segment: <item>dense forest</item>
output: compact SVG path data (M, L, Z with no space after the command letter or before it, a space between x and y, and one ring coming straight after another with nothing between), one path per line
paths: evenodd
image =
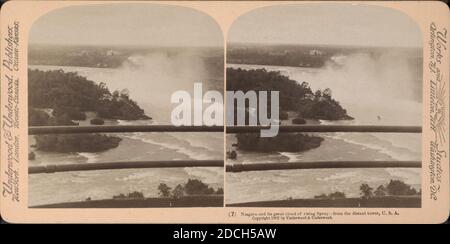
M36 70L29 70L29 104L31 108L53 109L53 115L57 117L66 116L71 119L76 120L80 120L85 119L84 112L96 112L99 117L106 119L122 119L126 120L149 119L141 108L130 98L127 90L110 92L104 83L97 84L73 72L66 73L61 70L44 71Z
M127 90L110 92L104 83L97 84L75 73L70 72L66 73L61 70L47 71L29 70L28 92L29 96L29 126L48 126L79 125L72 120L86 120L86 112L95 112L99 118L108 119L122 119L127 120L150 119L138 105L136 102L129 98ZM121 139L117 137L109 136L98 134L82 134L78 135L39 135L35 136L36 143L34 146L37 150L63 152L94 152L107 150L118 146Z
M63 152L67 153L74 152L98 152L107 150L118 146L121 138L99 134L75 134L73 135L39 135L35 137L36 141L35 147L39 150L44 151Z
M239 149L247 151L254 151L275 152L279 151L288 152L296 152L305 151L311 149L316 148L320 146L323 138L316 136L312 136L304 134L298 133L281 133L274 137L262 137L257 133L240 133L236 135L238 141L238 145Z
M301 117L308 119L336 120L347 119L352 119L344 108L337 101L332 98L332 93L330 89L312 91L307 82L298 83L298 82L280 74L280 72L272 71L268 71L264 69L245 70L241 69L227 68L227 91L236 91L240 90L246 92L252 90L257 91L279 91L279 102L281 111L297 111Z

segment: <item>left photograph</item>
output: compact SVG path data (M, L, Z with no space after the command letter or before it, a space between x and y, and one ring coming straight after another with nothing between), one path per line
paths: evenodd
M174 94L182 94L192 98L188 106L205 103L205 99L196 102L202 91L216 91L223 96L224 84L224 56L222 31L214 19L206 14L190 8L166 5L140 3L126 4L98 4L64 7L50 12L40 17L33 25L29 34L28 59L28 97L29 153L28 206L38 208L122 208L223 207L224 147L223 126L204 126L195 122L190 125L176 126L173 122L174 113L180 105ZM182 117L195 120L197 116L183 113ZM191 110L198 113L198 107Z

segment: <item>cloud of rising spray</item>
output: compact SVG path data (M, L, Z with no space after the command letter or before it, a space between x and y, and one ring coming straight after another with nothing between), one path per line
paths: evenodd
M139 105L145 109L147 113L159 122L169 122L171 113L173 106L170 101L172 93L178 90L184 90L193 93L194 82L208 82L208 72L203 59L197 54L190 52L176 51L178 52L156 52L145 55L136 55L129 57L115 73L113 78L121 87L125 87L130 91L130 95Z
M421 101L420 97L422 84L421 73L422 67L412 60L409 53L399 52L370 53L355 53L347 55L337 55L331 58L322 70L315 72L303 72L299 73L295 72L289 75L294 79L300 82L305 81L309 82L313 90L320 89L331 88L333 97L343 105L348 110L350 115L354 116L359 122L366 123L377 122L376 118L380 117L385 118L384 122L395 124L420 124L421 118Z
M331 58L332 62L327 63L327 72L331 74L335 73L334 79L346 79L348 82L343 82L342 86L345 90L349 89L363 91L370 89L372 96L367 97L374 98L383 97L403 99L414 99L414 90L419 84L414 84L418 77L414 76L414 68L409 64L407 59L399 54L386 52L379 55L371 55L367 53L358 53L345 56L336 56ZM368 96L362 92L359 95L366 97Z

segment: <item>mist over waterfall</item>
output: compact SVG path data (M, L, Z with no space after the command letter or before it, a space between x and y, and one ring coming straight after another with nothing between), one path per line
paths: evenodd
M332 96L346 108L351 116L355 117L357 122L362 124L366 123L408 125L419 125L421 121L421 112L422 78L421 65L416 63L414 53L390 51L385 51L380 53L367 53L362 52L333 56L319 72L303 72L299 69L289 70L289 77L300 82L304 81L308 82L313 90L329 88L332 90Z
M152 117L159 123L170 123L170 114L174 106L170 101L171 96L175 91L184 90L193 95L194 82L198 82L202 83L204 87L208 87L207 83L211 82L211 75L203 59L191 52L178 52L174 53L166 52L154 52L146 54L137 54L129 57L120 68L116 69L114 73L109 77L103 77L108 80L107 84L113 89L123 89L125 86L140 105L141 104L145 110L150 112Z

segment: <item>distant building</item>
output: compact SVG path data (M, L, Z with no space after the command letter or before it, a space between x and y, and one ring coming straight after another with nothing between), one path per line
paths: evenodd
M313 50L309 50L309 55L312 56L321 56L325 53L324 52L316 49L311 49Z

